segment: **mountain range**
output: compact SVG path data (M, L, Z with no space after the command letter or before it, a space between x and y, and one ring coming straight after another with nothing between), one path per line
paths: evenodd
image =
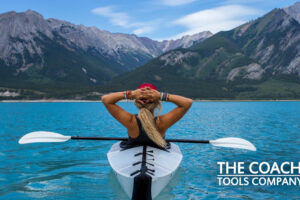
M209 31L182 37L181 39L173 40L156 41L145 37L138 37L132 34L113 33L93 27L87 27L83 25L75 25L66 21L55 19L44 19L42 15L31 10L22 13L8 12L0 15L0 86L5 87L28 88L39 88L44 87L48 88L81 87L90 87L103 84L112 78L120 74L133 70L165 52L179 47L186 48L191 46L204 40L212 35Z
M11 23L10 27L19 27L23 32L15 28L11 28L7 34L11 43L3 46L4 33L0 32L0 66L4 66L0 70L0 83L3 88L1 92L10 98L62 98L89 99L98 98L103 93L133 89L143 82L150 82L156 85L160 90L180 94L194 98L207 99L300 99L300 3L295 3L294 5L280 9L275 9L261 17L248 22L228 31L222 31L213 35L209 32L200 33L193 36L187 36L175 41L154 41L150 39L124 34L114 34L91 27L77 26L60 20L50 19L44 20L42 16L30 10L25 13L7 13L0 16L0 30L9 24L5 19ZM16 23L17 19L9 20L7 16L15 16L23 15L21 22ZM25 20L27 15L33 15L41 20ZM3 53L13 52L5 58ZM10 89L8 94L7 88L20 88L24 89ZM29 22L28 27L23 24ZM26 44L26 48L22 46Z
M300 26L299 22L300 10L300 3L297 3L292 6L281 9L275 9L263 16L257 19L244 24L229 31L223 31L216 34L202 42L186 49L178 49L167 52L134 71L124 74L114 79L102 89L108 91L123 90L127 88L134 88L141 82L150 82L155 84L162 90L186 95L195 98L210 99L289 99L300 98Z

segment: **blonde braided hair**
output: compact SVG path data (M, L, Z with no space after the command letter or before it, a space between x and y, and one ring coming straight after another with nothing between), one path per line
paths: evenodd
M161 111L161 104L159 100L156 101L152 103L148 103L142 104L140 102L136 101L134 102L135 104L139 109L139 111L138 116L141 122L142 126L146 133L149 138L156 144L161 147L165 148L167 144L163 137L162 136L158 131L153 119L154 115L154 111L157 107L158 109L157 118Z

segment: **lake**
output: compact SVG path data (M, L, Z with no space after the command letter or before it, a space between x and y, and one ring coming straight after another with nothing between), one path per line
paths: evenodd
M120 186L110 167L106 157L107 153L114 141L69 141L62 143L39 143L22 145L18 144L18 139L27 133L41 130L50 131L73 136L98 136L121 137L127 136L126 131L116 120L112 118L100 102L78 103L62 103L0 103L0 199L45 199L49 200L76 199L128 199ZM156 199L160 200L177 199L273 199L290 199L299 197L299 186L259 186L251 185L229 186L219 185L217 177L219 170L217 162L237 162L241 161L246 163L257 162L299 162L300 144L300 102L194 102L188 113L176 124L167 131L166 138L176 138L209 140L225 137L240 137L252 142L257 148L256 152L231 148L215 147L209 144L188 144L178 143L183 155L183 160L176 174L170 183ZM139 112L131 102L121 102L120 105L129 112L134 113ZM170 103L163 103L163 114L169 111L176 106Z

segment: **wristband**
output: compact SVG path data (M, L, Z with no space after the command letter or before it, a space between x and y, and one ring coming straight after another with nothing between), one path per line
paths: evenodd
M168 101L169 94L167 93L161 92L160 95L160 100L163 101Z
M164 93L162 92L160 92L160 100L163 101L163 99Z
M132 91L131 90L127 90L125 93L126 97L126 99L132 99Z

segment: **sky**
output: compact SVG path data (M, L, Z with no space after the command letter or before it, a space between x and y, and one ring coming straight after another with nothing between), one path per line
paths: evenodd
M125 33L148 37L156 40L173 39L177 39L185 35L189 35L204 31L210 31L215 34L220 31L229 30L249 21L260 17L275 8L281 8L292 5L298 1L292 0L198 0L0 0L0 13L4 13L9 11L24 12L29 9L39 12L46 18L54 18L68 21L77 25L82 24L86 26L92 26L115 33Z

